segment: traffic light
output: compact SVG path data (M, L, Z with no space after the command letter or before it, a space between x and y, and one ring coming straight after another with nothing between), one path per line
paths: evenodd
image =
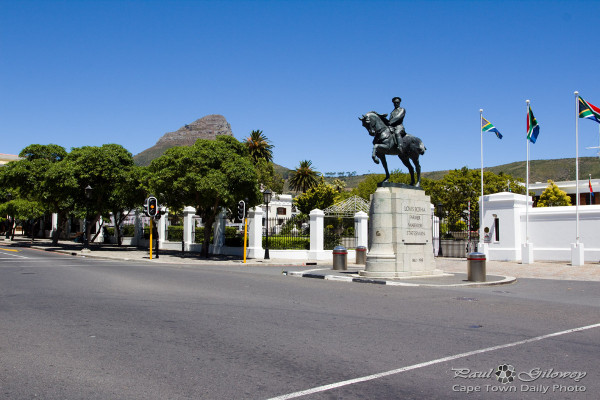
M245 202L242 200L241 199L238 203L238 219L243 221L245 217Z
M149 197L147 201L147 215L152 218L156 216L158 211L158 206L157 199L154 197Z

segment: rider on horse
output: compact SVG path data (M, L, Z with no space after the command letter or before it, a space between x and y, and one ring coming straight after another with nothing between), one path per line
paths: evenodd
M400 97L394 97L392 100L395 108L390 114L390 118L386 121L394 135L393 136L401 153L403 150L403 139L406 134L403 124L403 120L405 116L405 108L400 107L401 99Z

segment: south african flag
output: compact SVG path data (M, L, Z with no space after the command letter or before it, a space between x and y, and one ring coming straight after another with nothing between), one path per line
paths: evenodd
M482 132L494 132L499 139L502 139L502 135L489 121L482 117L481 120L482 120L481 125Z
M528 107L527 124L527 134L528 132L527 138L530 142L535 143L539 134L540 128L535 118L531 109L531 107Z
M600 108L597 107L587 102L581 97L579 97L579 118L585 118L593 120L600 123Z

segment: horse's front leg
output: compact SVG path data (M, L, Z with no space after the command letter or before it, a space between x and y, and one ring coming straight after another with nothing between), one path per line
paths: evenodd
M411 186L415 186L415 182L414 171L413 167L410 162L410 159L405 155L399 155L399 157L402 162L407 168L409 172L411 178L411 182L410 184Z
M378 144L374 144L376 145L373 145L372 157L373 161L377 164L379 164L379 160L377 154L377 149L379 145Z
M386 175L385 179L380 183L382 183L386 182L389 180L390 176L388 168L386 159L385 154L384 154L379 157L384 168Z
M418 156L412 161L414 162L417 175L417 181L415 186L418 187L420 187L420 181L421 169L420 164L418 160Z

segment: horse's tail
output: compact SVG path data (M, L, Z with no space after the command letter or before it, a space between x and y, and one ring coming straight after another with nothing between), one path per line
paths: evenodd
M422 141L421 141L419 145L419 153L420 155L424 155L425 151L426 151L426 147L424 145Z

